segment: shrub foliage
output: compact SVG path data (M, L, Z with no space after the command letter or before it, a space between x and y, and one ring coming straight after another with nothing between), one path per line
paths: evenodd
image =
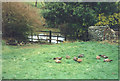
M39 20L40 17L37 18L36 16L39 16L37 12L33 9L32 8L31 6L26 4L27 3L13 2L6 2L4 3L3 4L2 12L3 18L2 17L3 21L3 30L2 28L3 34L3 38L12 38L16 40L22 41L23 40L27 40L27 38L31 31L33 31L33 27L34 29L34 31L36 27L41 25L41 22Z

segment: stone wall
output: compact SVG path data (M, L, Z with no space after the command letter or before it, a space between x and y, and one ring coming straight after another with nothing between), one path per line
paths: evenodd
M88 36L90 40L94 40L98 41L107 40L115 39L116 35L115 36L115 32L112 28L111 30L109 26L90 26L88 29L88 35L90 36Z

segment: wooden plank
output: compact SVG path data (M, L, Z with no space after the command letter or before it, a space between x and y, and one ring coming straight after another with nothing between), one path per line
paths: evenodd
M65 38L66 37L62 36L53 35L50 37L61 37ZM44 36L49 37L51 35L36 35L39 36Z
M36 31L39 32L48 32L49 33L51 31Z
M38 39L41 40L51 40L49 39ZM35 40L39 40L37 39L32 39ZM57 40L55 39L50 39L53 40ZM27 38L30 39L32 38Z
M50 30L49 35L49 40L50 38L49 43L51 43L51 39L52 33Z
M51 32L54 33L62 33L60 32Z
M56 35L58 36L52 35L52 37L59 37L66 38L64 36L60 36Z
M62 36L53 35L50 37L60 37L64 38L66 37ZM49 37L51 35L37 35L40 36L44 36Z
M31 32L31 41L33 41L33 32Z
M58 34L57 36L57 45L58 43Z
M37 34L38 42L40 42L39 36Z
M39 32L48 32L49 34L50 31L36 31ZM51 31L53 33L62 33L60 32L53 32Z
M67 38L65 35L65 40L66 42Z
M64 41L62 40L56 40L62 42Z
M49 35L37 35L40 36L45 36L49 37Z

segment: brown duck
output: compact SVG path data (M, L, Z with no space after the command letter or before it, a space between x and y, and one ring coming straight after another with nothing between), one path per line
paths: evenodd
M102 55L98 55L104 58L108 58L108 56Z
M76 61L79 59L76 57L74 57L73 60Z
M57 63L61 63L61 61L57 59L57 60L54 61Z
M82 59L78 58L77 61L78 63L82 62Z
M58 60L56 59L60 60L63 58L61 57L55 57L57 58L53 58L53 60Z
M70 59L70 56L68 55L67 54L66 59Z
M100 56L97 56L96 59L100 59Z
M106 59L105 58L104 62L110 62L114 60Z
M84 57L84 54L81 54L77 56L79 57L77 58Z

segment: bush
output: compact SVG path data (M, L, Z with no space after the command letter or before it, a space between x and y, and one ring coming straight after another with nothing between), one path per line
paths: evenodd
M36 27L41 25L41 23L38 16L39 16L37 12L36 12L34 8L33 10L31 6L26 4L27 3L10 2L6 2L4 3L3 4L2 14L3 16L3 30L2 28L3 34L3 38L7 39L12 38L16 40L22 41L25 40L23 41L27 40L27 38L31 31L33 31L33 27L35 31L35 29Z

